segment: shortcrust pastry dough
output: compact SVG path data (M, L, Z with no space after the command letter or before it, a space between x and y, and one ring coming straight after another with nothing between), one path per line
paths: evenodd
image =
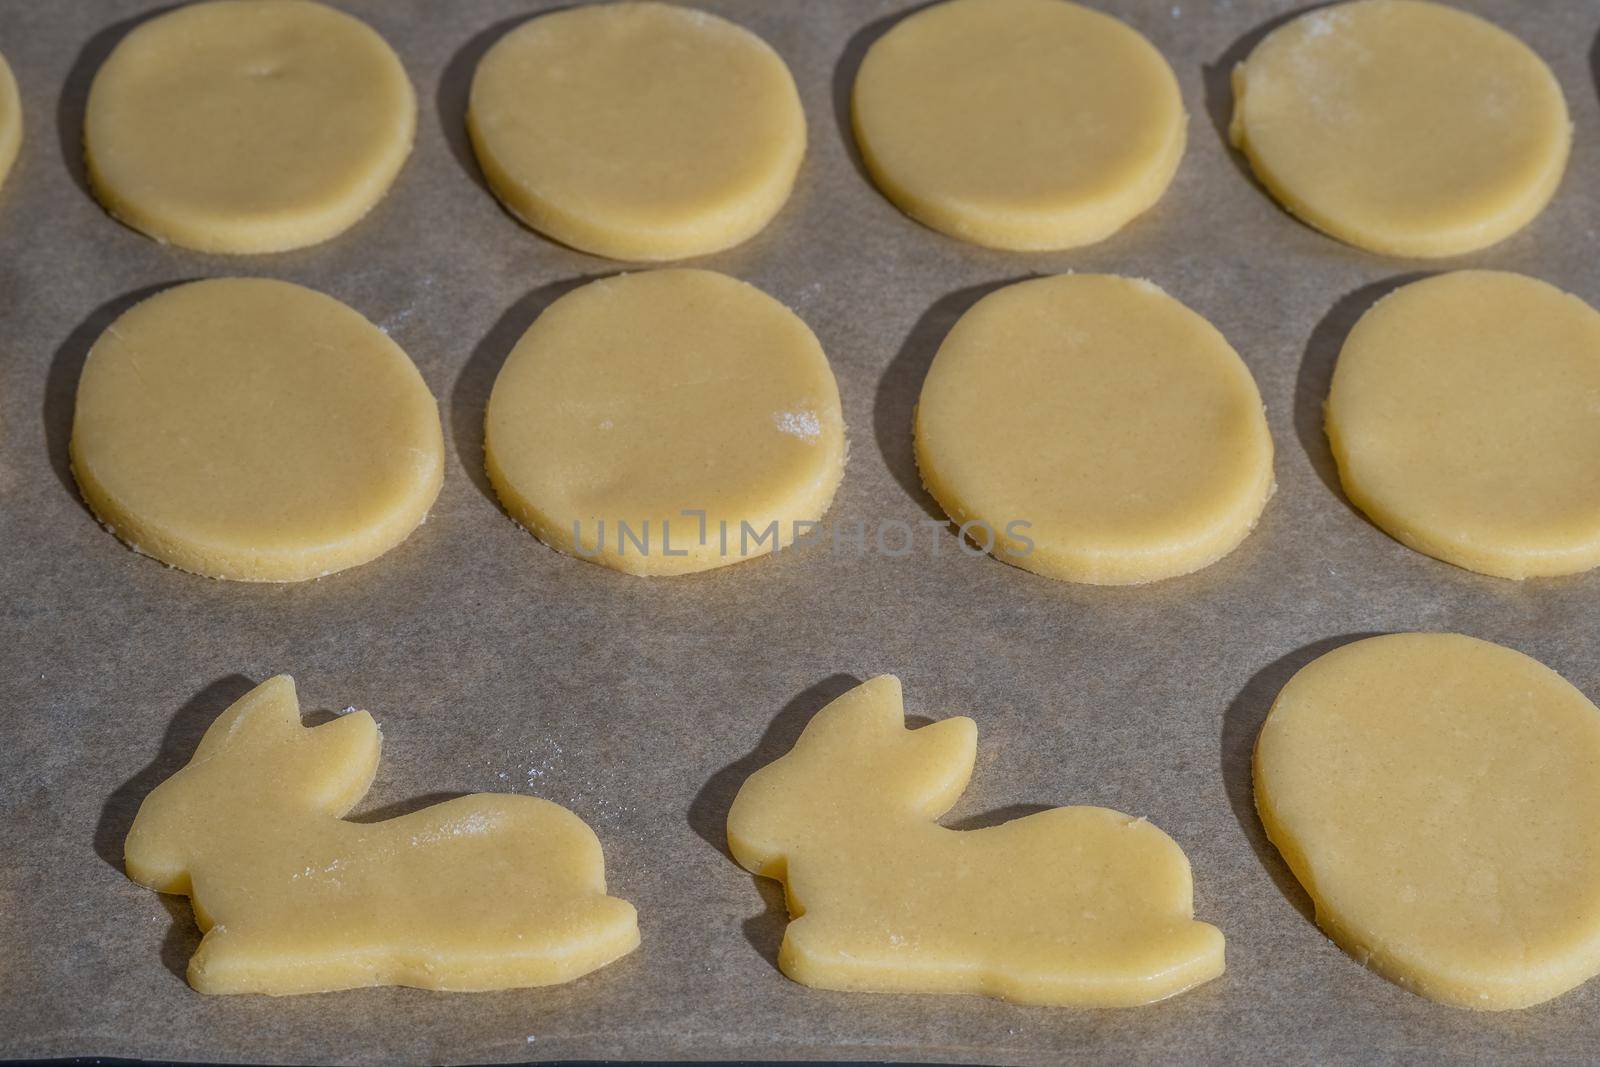
M1514 273L1468 271L1437 276L1398 289L1371 308L1352 330L1338 359L1327 405L1327 429L1345 491L1380 527L1413 549L1471 570L1507 578L1571 574L1600 564L1600 312L1546 283Z
M79 383L71 446L73 472L94 514L131 547L181 569L213 577L261 582L311 579L369 561L401 542L424 518L439 490L443 473L443 444L437 405L410 358L378 328L332 297L282 281L238 278L201 281L175 287L143 301L119 317L93 345Z
M0 56L0 184L3 184L18 154L22 137L22 117L18 87L13 75L3 56Z
M1096 584L1140 584L1197 570L1231 552L1249 533L1273 490L1272 446L1258 389L1240 357L1207 321L1147 281L1104 275L1062 275L1017 283L986 296L961 317L938 350L924 384L915 417L915 451L921 475L930 492L971 541L1011 564L1054 578Z
M968 717L953 718L911 731L906 728L899 681L882 675L845 694L814 716L791 752L753 774L738 792L728 818L728 840L736 861L758 875L784 881L791 917L778 955L781 970L800 983L830 989L984 994L1028 1004L1134 1006L1174 995L1219 975L1224 967L1224 937L1215 927L1194 920L1192 870L1179 845L1149 822L1096 806L1056 808L981 830L955 831L937 824L968 784L976 752L976 727Z
M89 178L99 200L121 221L161 241L217 253L268 253L317 244L346 230L382 199L409 154L415 133L417 102L399 58L375 31L349 15L310 0L207 0L161 14L137 26L117 45L95 76L87 104L84 135Z
M467 795L381 822L348 822L341 819L368 791L379 761L381 734L367 711L354 711L313 729L302 725L293 679L278 675L241 698L209 727L189 764L154 789L141 805L124 847L128 877L151 889L190 897L203 937L188 967L188 980L199 992L294 994L390 984L466 992L566 982L618 959L640 943L635 911L629 903L606 895L602 847L589 826L565 808L527 795Z
M1600 708L1553 671L1512 649L1456 634L1411 633L1364 639L1321 656L1297 673L1280 692L1259 736L1255 757L1255 799L1268 834L1315 902L1317 922L1340 946L1371 969L1425 997L1477 1010L1525 1007L1555 997L1600 971Z
M508 512L547 545L635 575L662 575L704 570L767 553L813 534L841 479L846 447L837 385L813 332L782 304L746 283L706 270L671 269L596 280L560 298L540 315L510 354L495 383L486 416L486 461L490 479Z
M494 195L528 225L574 248L618 259L660 261L706 254L736 245L763 229L788 198L806 147L805 118L792 76L778 53L750 31L705 11L655 2L616 2L578 6L534 17L499 40L481 59L472 84L467 125L480 163Z
M1158 201L1176 172L1185 147L1187 118L1174 72L1157 50L1137 32L1109 16L1065 0L945 0L905 17L870 47L862 63L853 90L853 123L862 156L878 187L904 212L936 230L976 244L1015 250L1048 250L1079 246L1105 239Z
M1565 171L1572 129L1562 90L1546 64L1517 38L1469 12L1421 0L1356 0L1313 10L1270 33L1234 72L1235 107L1231 135L1269 191L1294 214L1337 239L1378 253L1432 258L1469 252L1499 242L1531 221L1551 199Z

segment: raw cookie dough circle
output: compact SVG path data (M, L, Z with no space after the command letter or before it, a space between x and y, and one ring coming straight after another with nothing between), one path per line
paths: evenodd
M12 73L3 56L0 56L0 185L4 182L18 154L22 135L22 118L18 88Z
M1300 218L1337 239L1378 253L1419 257L1449 256L1480 249L1506 238L1532 220L1552 198L1566 166L1572 129L1559 84L1543 61L1518 39L1475 15L1421 0L1358 0L1309 12L1269 34L1234 72L1235 110L1230 134L1270 193Z
M1248 368L1210 323L1147 281L1105 275L1068 275L1024 281L988 295L961 317L941 346L924 383L915 418L916 460L928 490L971 539L1010 564L1050 577L1094 584L1136 584L1179 575L1205 567L1233 550L1251 530L1273 489L1272 446L1259 394Z
M1281 691L1259 736L1254 764L1256 803L1268 834L1315 902L1317 922L1342 948L1385 977L1435 1001L1482 1010L1524 1007L1558 996L1600 971L1600 732L1600 710L1555 672L1517 651L1461 635L1417 633L1376 637L1343 646L1303 667Z
M378 34L351 16L307 0L211 0L186 6L142 23L117 45L95 76L85 114L85 147L89 178L97 196L114 217L158 240L213 253L266 253L298 248L330 239L358 221L383 197L411 150L417 110L412 87L398 58Z
M1467 270L1407 285L1373 306L1350 333L1335 368L1327 408L1327 431L1346 494L1382 529L1417 551L1474 571L1511 579L1576 573L1600 564L1600 332L1600 312L1546 283L1517 274Z
M510 32L485 53L473 78L467 122L478 160L495 195L527 225L579 250L619 259L658 261L707 254L741 243L763 229L788 198L806 147L805 119L792 75L778 54L756 35L720 17L688 8L649 1L587 5L539 16Z
M443 442L436 403L411 360L384 333L341 302L314 291L276 280L239 278L201 281L169 289L131 308L108 327L89 354L80 379L71 447L73 472L94 514L133 548L189 572L235 580L290 581L314 578L370 561L398 544L423 520L443 480Z
M543 312L513 349L493 386L486 417L486 464L494 488L511 515L547 545L635 575L661 575L701 571L774 551L769 526L783 546L807 535L826 510L842 477L845 443L838 390L826 357L811 330L787 308L749 284L709 271L674 269L600 279L562 297Z
M1013 250L1048 250L1080 246L1104 239L1156 203L1172 180L1184 150L1187 120L1176 78L1161 54L1135 31L1113 18L1063 0L948 0L905 17L867 50L853 92L854 130L864 161L881 190L908 215L941 232L977 244Z

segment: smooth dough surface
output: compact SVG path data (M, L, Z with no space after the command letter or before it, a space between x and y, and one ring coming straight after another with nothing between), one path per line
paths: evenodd
M1517 38L1473 14L1423 0L1356 0L1314 10L1271 32L1234 72L1235 109L1230 134L1268 190L1295 215L1333 237L1374 252L1411 257L1451 256L1486 247L1521 229L1545 207L1561 180L1570 150L1571 124L1560 86L1545 63Z
M87 104L84 135L88 174L95 192L112 216L158 240L216 253L268 253L303 247L329 239L353 225L383 197L409 154L415 133L416 103L411 85L397 56L376 32L349 15L308 0L208 0L179 8L140 24L117 45L95 76Z
M763 229L790 195L806 146L805 118L792 76L780 56L755 34L706 11L649 1L581 5L536 17L503 36L483 57L473 78L467 122L476 153L493 193L526 224L574 248L618 259L657 261L707 254L741 243Z
M1517 651L1457 634L1411 633L1365 639L1326 653L1298 672L1281 691L1259 736L1255 757L1255 799L1266 830L1312 898L1319 926L1358 961L1416 993L1445 1003L1476 1009L1519 1008L1555 998L1600 970L1600 710L1555 672Z
M347 822L342 819L367 793L379 762L381 733L369 713L356 710L315 728L303 727L293 679L278 675L243 696L209 727L189 764L156 787L142 803L124 846L128 877L159 892L189 896L203 937L188 966L188 982L200 992L290 994L387 985L470 992L566 982L626 955L640 943L635 911L629 903L606 895L602 849L594 833L576 815L552 803L525 795L469 794L382 822Z
M22 117L18 87L13 75L4 57L0 55L0 185L4 182L17 157L22 137Z
M1327 430L1347 496L1383 529L1409 547L1467 569L1507 578L1571 574L1600 564L1600 311L1536 278L1502 272L1468 271L1438 276L1400 288L1372 307L1349 334L1336 365L1326 411Z
M95 515L133 548L181 569L212 577L258 581L292 581L318 577L371 560L398 544L423 521L443 482L443 442L437 405L413 363L381 330L332 297L288 283L265 279L215 279L177 286L137 304L107 328L87 357L78 388L70 455L76 480Z
M968 538L1005 562L1054 578L1096 584L1133 584L1200 570L1233 550L1249 533L1273 491L1272 446L1258 389L1240 357L1207 321L1147 281L1105 275L1065 275L1020 282L987 295L958 320L932 361L915 414L915 450L924 485Z
M641 576L702 571L766 553L806 537L826 510L842 477L846 446L837 385L825 355L810 329L782 304L746 283L710 271L673 269L604 278L565 295L544 311L511 352L493 387L486 416L486 462L491 481L510 514L550 547Z
M853 90L853 127L864 160L877 185L904 212L936 230L976 244L1015 250L1044 250L1076 247L1104 239L1158 202L1177 170L1185 146L1187 119L1175 75L1161 54L1137 32L1111 17L1065 0L946 0L905 17L871 46L862 62Z
M1148 822L1097 806L1056 808L981 830L955 831L937 824L966 788L976 756L976 726L969 718L950 718L916 730L906 729L900 682L882 675L837 698L811 720L791 752L753 774L738 792L728 818L728 843L737 862L757 875L784 881L791 917L778 955L781 970L800 983L830 989L981 994L1032 1004L1126 1006L1158 1001L1218 976L1224 969L1224 936L1214 927L1194 920L1192 875L1186 856L1172 839Z

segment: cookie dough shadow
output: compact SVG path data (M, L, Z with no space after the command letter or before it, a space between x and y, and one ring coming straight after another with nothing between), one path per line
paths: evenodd
M482 495L499 510L501 504L490 483L484 465L484 422L488 400L498 373L516 343L544 310L562 296L606 274L592 274L550 283L532 291L515 302L476 345L452 386L449 409L450 434L459 464Z
M501 20L480 31L450 57L440 77L434 96L435 110L447 144L459 167L478 188L508 218L515 222L519 228L554 247L587 255L593 254L572 247L532 227L508 208L492 190L475 153L467 127L467 118L473 78L480 62L489 49L508 33L533 18L540 18L578 5L570 3Z
M832 103L837 133L853 166L861 178L876 189L862 156L854 133L852 100L854 86L861 64L871 46L904 19L934 5L938 0L926 0L911 7L868 23L850 36L834 68L832 80Z
M1321 0L1281 14L1254 28L1234 42L1212 63L1200 65L1207 114L1230 162L1243 177L1283 213L1289 214L1259 181L1245 156L1233 144L1230 133L1234 100L1232 81L1234 69L1244 61L1262 40L1276 29L1320 8L1331 6L1340 0Z
M84 117L88 98L94 77L108 56L127 35L140 25L181 7L183 3L168 3L111 24L94 33L82 47L70 67L57 101L56 114L56 132L62 160L74 183L84 193L97 201L88 182L84 148Z
M1428 276L1428 272L1411 272L1366 285L1342 296L1313 328L1296 379L1293 416L1296 437L1319 478L1330 492L1365 523L1371 522L1347 497L1341 483L1337 466L1325 431L1324 412L1337 359L1350 332L1363 315L1382 299L1397 289Z
M70 442L78 382L88 353L107 327L133 306L158 293L193 280L187 278L146 286L103 303L73 329L53 354L47 373L41 420L50 464L60 482L85 513L90 513L80 493L71 469Z
M221 713L256 686L254 682L240 675L230 675L212 682L184 704L168 723L156 756L140 771L113 791L104 803L93 835L96 854L121 875L124 871L123 852L125 840L143 799L157 786L188 763L205 731ZM160 900L172 919L161 949L162 964L181 980L185 977L188 961L201 939L187 899L162 893Z
M1600 34L1597 34L1589 53L1589 64L1596 95L1600 98Z
M1253 780L1253 758L1256 739L1276 697L1294 674L1317 658L1337 648L1378 634L1358 633L1322 639L1288 653L1256 672L1225 710L1220 741L1220 769L1232 813L1261 865L1278 889L1308 922L1315 923L1313 903L1267 835L1256 810Z
M859 685L861 680L843 673L832 675L804 690L787 704L771 722L753 751L714 773L692 799L686 818L691 829L729 862L733 862L726 835L727 814L740 787L755 772L788 752L812 717L830 702ZM775 880L750 876L764 906L761 912L743 921L742 928L747 941L774 967L788 916L782 885Z
M913 443L913 417L922 386L935 354L956 321L985 295L1035 275L1029 275L968 287L943 296L918 318L879 380L874 397L873 414L874 437L883 460L896 481L930 518L947 522L947 516L924 486L916 464Z
M530 16L526 13L501 20L478 32L464 45L451 55L442 72L435 93L434 102L438 119L451 153L464 173L486 194L490 191L472 146L466 122L472 82L479 63L488 50L510 31L528 20Z

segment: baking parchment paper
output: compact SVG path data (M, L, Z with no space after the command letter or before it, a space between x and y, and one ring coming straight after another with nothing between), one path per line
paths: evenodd
M114 42L157 7L147 0L0 0L0 45L20 83L27 125L21 159L0 194L0 1057L96 1055L263 1062L480 1062L559 1058L871 1058L1008 1062L1533 1062L1592 1058L1600 1032L1600 982L1528 1011L1478 1015L1431 1004L1365 971L1322 936L1252 812L1247 755L1273 694L1297 667L1357 634L1414 629L1458 630L1525 650L1600 697L1600 574L1519 584L1465 573L1402 548L1356 514L1339 493L1319 420L1331 364L1350 324L1377 296L1419 272L1469 264L1527 272L1600 304L1600 110L1595 89L1600 8L1591 0L1459 0L1526 39L1558 74L1576 122L1576 153L1551 208L1502 246L1446 264L1381 259L1323 238L1276 208L1224 144L1228 70L1266 30L1301 5L1277 0L1101 0L1155 43L1175 66L1190 113L1190 148L1160 206L1103 245L1045 256L989 252L934 234L903 217L866 182L847 138L847 89L866 46L910 6L907 0L696 0L762 34L790 63L808 111L810 149L793 199L764 234L702 264L751 281L797 311L819 335L838 375L853 451L821 545L691 578L639 580L556 555L504 517L479 467L482 405L504 355L542 307L577 283L625 267L563 248L520 227L486 194L463 137L462 112L473 64L497 35L547 4L522 0L338 0L394 44L419 91L419 141L394 190L364 221L331 243L292 254L225 259L162 246L111 221L85 192L78 143L88 81ZM307 711L370 708L386 732L382 767L360 817L379 819L461 791L531 792L574 809L603 839L612 891L638 905L644 946L622 962L565 987L468 996L384 989L282 999L201 997L180 976L197 938L187 905L140 889L120 873L121 841L142 795L184 762L205 725L250 684L282 670L296 675ZM1198 913L1228 935L1227 975L1163 1005L1124 1011L1047 1010L965 997L837 994L784 979L773 963L784 920L777 885L756 882L724 854L722 822L745 775L784 750L826 699L880 671L902 676L913 715L973 714L981 727L978 771L951 824L976 827L1052 804L1095 803L1146 816L1177 839L1193 862ZM382 326L413 356L439 400L452 455L443 492L425 527L380 561L319 582L274 587L204 581L130 553L92 521L71 485L65 449L75 381L87 348L110 320L140 297L182 280L239 273L285 278L331 293ZM1240 352L1261 386L1277 448L1278 493L1241 549L1200 574L1139 589L1061 585L960 551L953 534L918 525L936 514L913 473L908 420L925 368L949 324L981 295L1010 280L1069 269L1146 276L1213 321ZM886 556L872 543L882 522L912 524L915 550Z

